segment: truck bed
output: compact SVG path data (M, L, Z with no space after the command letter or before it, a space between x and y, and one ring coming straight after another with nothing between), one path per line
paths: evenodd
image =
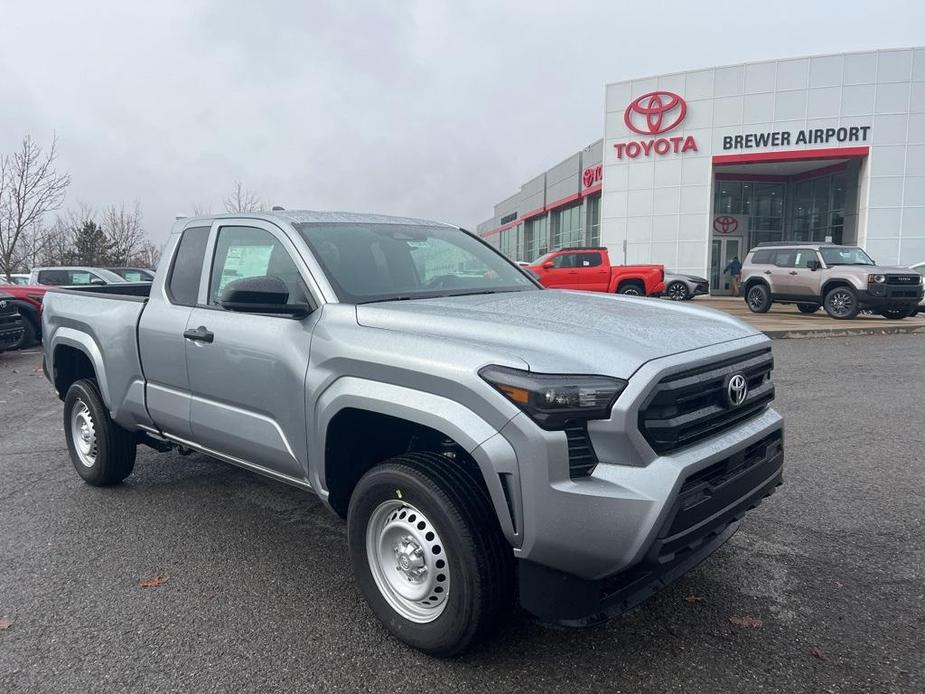
M143 376L137 340L137 327L151 290L150 283L127 283L97 286L49 288L44 300L43 323L43 338L47 344L55 343L55 351L69 346L79 349L89 356L94 365L101 394L114 420L126 427L151 424L145 406ZM54 369L54 358L49 367Z

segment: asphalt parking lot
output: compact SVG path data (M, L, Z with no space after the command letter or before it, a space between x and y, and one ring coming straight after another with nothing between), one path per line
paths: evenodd
M589 631L551 629L514 612L494 639L461 658L441 662L408 649L385 633L360 598L348 567L344 525L306 494L205 458L141 450L134 474L119 488L95 489L80 482L67 456L61 425L61 406L41 373L39 353L0 353L0 619L0 692L424 691L793 692L913 692L925 690L925 474L922 464L925 433L925 335L893 335L775 341L778 406L787 419L786 486L748 517L739 533L705 564L631 614ZM141 588L141 580L166 576L157 587Z

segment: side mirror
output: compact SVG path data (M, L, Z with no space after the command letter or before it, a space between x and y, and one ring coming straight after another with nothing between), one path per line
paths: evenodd
M311 312L310 306L303 303L288 303L289 293L287 286L279 278L271 276L242 278L231 282L224 287L219 298L219 303L224 309L237 312L288 315L294 318L302 318Z
M811 271L815 271L821 269L822 265L819 260L808 260L807 263L807 268L811 270Z
M555 267L555 263L554 262L550 260L543 263L542 266L545 269L550 269Z
M92 277L94 278L91 278L89 284L93 286L103 286L107 283L106 282L100 278L96 277Z

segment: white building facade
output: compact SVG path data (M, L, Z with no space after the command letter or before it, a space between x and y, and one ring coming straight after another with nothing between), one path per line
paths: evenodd
M578 162L571 195L582 196L586 181L599 189L599 223L592 235L590 211L585 203L584 230L528 238L526 234L530 219L544 218L548 231L562 227L559 201L533 196L531 209L518 209L519 194L479 228L479 233L517 259L567 245L606 245L615 263L660 263L676 271L708 276L713 293L728 293L729 277L721 272L730 259L740 257L759 241L826 240L863 246L879 263L907 265L925 260L925 48L864 52L758 62L666 75L606 85L605 131L601 145L599 177ZM505 212L509 218L502 224L497 213Z

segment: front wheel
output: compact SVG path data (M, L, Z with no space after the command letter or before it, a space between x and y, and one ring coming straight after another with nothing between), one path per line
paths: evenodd
M83 379L72 384L66 394L64 406L64 426L67 445L73 465L83 480L94 486L107 486L119 483L133 471L136 454L136 441L133 434L112 421L99 393L95 380Z
M669 284L666 290L666 294L668 298L674 301L684 301L691 298L689 289L684 282L676 281Z
M477 476L459 461L434 453L413 453L394 458L368 471L354 489L348 511L348 538L351 561L359 587L377 617L391 633L404 642L431 655L448 656L458 654L489 629L499 611L513 601L513 554L499 527L487 493Z
M827 314L831 317L837 319L853 319L858 315L860 308L856 292L851 287L845 286L839 286L832 289L826 294L824 302L824 307Z
M771 296L767 286L763 284L755 284L747 290L746 297L746 302L749 310L755 313L765 313L770 309L772 302Z

